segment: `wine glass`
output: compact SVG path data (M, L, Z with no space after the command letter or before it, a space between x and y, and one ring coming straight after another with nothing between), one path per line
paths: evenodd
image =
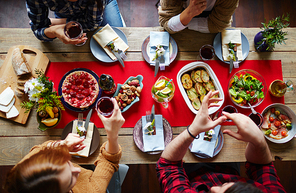
M156 102L161 103L164 108L168 108L168 102L171 101L174 95L175 90L175 86L172 80L164 76L160 76L151 89L152 97Z
M204 45L200 48L199 53L201 59L205 61L210 60L214 57L215 53L214 47L210 45L206 44L208 45Z
M82 27L80 23L76 21L71 21L67 23L64 28L64 34L69 38L73 40L75 39L79 39L83 37L83 31ZM78 44L74 44L77 46L81 46L85 44L87 42L85 41L83 42Z
M103 97L102 97L98 100L96 104L96 108L95 108L98 113L106 117L108 117L112 115L114 109L114 105L110 97L105 96Z

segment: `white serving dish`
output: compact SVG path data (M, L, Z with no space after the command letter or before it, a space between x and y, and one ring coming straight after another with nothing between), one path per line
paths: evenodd
M265 138L274 143L279 143L279 144L288 142L289 141L296 135L296 126L295 128L296 122L296 116L294 112L287 106L283 104L279 103L275 103L266 107L262 112L262 116L271 108L277 108L284 113L291 119L292 125L292 129L288 131L288 136L284 138L277 140L278 139L274 139L265 135L264 134Z
M182 84L181 79L181 78L183 74L196 68L203 68L206 70L213 81L213 83L215 87L219 92L219 96L223 99L217 103L220 106L209 108L209 114L212 114L219 110L219 108L223 105L225 98L223 90L221 85L218 79L210 66L207 64L206 63L197 61L198 62L193 62L186 65L181 69L180 70L177 75L177 83L180 91L187 105L192 112L196 114L198 113L198 110L194 109L189 98L188 97L185 89Z

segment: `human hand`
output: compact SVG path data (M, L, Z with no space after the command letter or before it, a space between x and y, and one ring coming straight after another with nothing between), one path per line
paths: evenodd
M107 138L109 139L113 139L118 137L118 133L121 127L125 121L125 120L122 115L116 100L114 99L116 98L111 98L113 105L114 105L114 109L112 114L111 117L108 118L104 116L99 113L97 113L101 120L107 133Z
M202 132L204 132L214 128L216 126L220 124L227 119L226 118L225 116L222 116L215 120L212 120L209 116L208 112L208 108L213 107L220 106L217 104L213 102L221 101L223 99L219 98L211 98L215 95L219 93L219 91L215 91L213 92L211 90L204 98L201 107L195 117L192 123L189 128L190 132L195 136Z
M223 133L227 134L239 140L252 143L255 145L262 142L263 141L265 141L264 136L260 129L258 127L249 117L239 113L232 113L222 112L227 118L232 120L236 125L238 129L237 133L230 130L224 130Z
M198 15L199 15L206 9L207 5L207 1L205 0L190 0L189 6L185 9L188 9L189 12L188 12L192 18Z
M66 144L66 145L68 148L69 152L77 152L85 148L87 146L83 144L84 139L80 138L81 137L77 134L71 133L69 133L66 138L66 139L62 141L62 144Z

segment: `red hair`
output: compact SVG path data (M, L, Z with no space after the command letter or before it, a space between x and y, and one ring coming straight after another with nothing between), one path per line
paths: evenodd
M27 159L16 165L7 175L6 181L4 187L8 192L13 193L40 193L40 192L44 193L48 192L53 193L60 193L61 188L59 183L58 176L65 168L65 163L71 159L71 156L66 145L61 145L57 146L53 143L52 145L44 148L37 153L33 155Z

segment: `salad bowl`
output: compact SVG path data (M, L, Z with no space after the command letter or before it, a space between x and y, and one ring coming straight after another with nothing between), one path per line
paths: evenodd
M244 69L235 73L230 80L228 86L228 90L229 96L232 102L237 106L243 108L248 109L252 107L256 107L262 103L266 95L267 89L266 83L263 77L257 72L253 70L248 69Z

